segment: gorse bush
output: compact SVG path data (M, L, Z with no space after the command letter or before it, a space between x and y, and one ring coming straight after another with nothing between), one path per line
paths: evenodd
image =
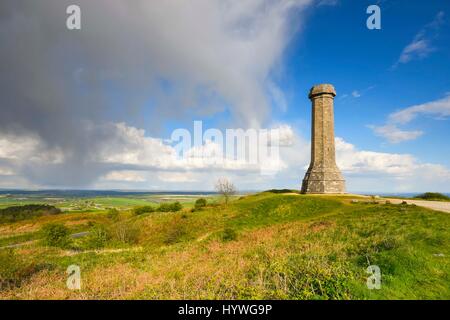
M169 222L166 227L165 235L163 243L170 245L170 244L174 244L181 241L182 237L186 235L187 233L184 222L181 220L184 219L180 216L181 217L175 217L175 219Z
M110 209L109 209L107 213L107 217L112 220L115 221L117 221L119 218L120 213L119 210L118 210L114 208Z
M200 198L196 200L194 206L196 210L198 210L206 206L207 204L207 200L204 198Z
M43 243L48 246L64 248L68 247L71 243L70 235L69 233L69 229L63 225L58 223L52 223L43 226L41 230L42 235L43 239Z
M235 230L231 228L225 228L222 233L221 236L222 241L226 241L224 242L235 240L237 238L237 234Z
M176 201L178 202L170 203L164 203L160 204L156 211L163 212L175 212L179 211L183 208L180 202Z
M141 215L141 214L154 212L156 210L151 206L141 206L143 207L138 207L134 209L134 213L137 215Z
M112 240L114 240L126 244L135 244L139 241L140 230L139 226L135 223L127 221L123 221L125 222L120 222L113 225L109 230L109 234Z
M105 247L105 246L110 238L110 235L106 227L102 225L99 225L94 227L84 241L84 247L88 249L99 249Z

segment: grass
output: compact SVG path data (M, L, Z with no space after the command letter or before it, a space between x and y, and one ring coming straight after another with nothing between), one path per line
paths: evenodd
M87 231L100 225L110 229L124 223L140 228L130 243L109 239L103 248L70 250L43 246L39 243L13 250L11 255L2 255L8 270L0 271L15 281L23 274L20 285L0 290L0 298L7 299L80 299L278 299L450 299L450 218L448 214L410 205L351 203L349 197L333 196L315 196L266 192L237 199L227 205L214 203L192 213L187 204L182 212L153 212L136 215L124 209L116 220L108 218L107 213L78 213L33 219L34 229L24 222L14 224L9 230L11 236L28 234L22 230L34 230L49 222L58 222ZM65 287L66 267L72 264L80 265L82 277L82 291L72 291ZM379 265L382 275L381 290L369 290L366 285L366 268L370 265ZM84 239L76 239L80 244Z

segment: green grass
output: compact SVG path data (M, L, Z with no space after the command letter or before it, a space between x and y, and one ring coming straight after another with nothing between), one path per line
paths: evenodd
M183 212L151 212L137 216L125 210L116 221L103 217L97 221L107 228L116 228L122 223L139 228L133 236L135 241L126 244L110 238L101 250L95 251L80 248L73 252L34 245L25 252L21 248L14 251L18 266L39 266L32 276L28 276L23 284L12 290L0 292L0 298L81 298L174 299L178 298L199 299L450 299L450 215L412 205L375 204L371 203L350 203L349 197L331 196L315 196L274 193L262 193L235 200L229 204L211 204L193 213L185 207ZM82 292L64 290L65 270L70 263L79 265L85 280ZM380 290L369 290L366 285L366 269L370 264L379 266L382 274ZM5 270L11 274L22 274L14 262L6 265L15 272ZM90 217L101 214L89 213Z

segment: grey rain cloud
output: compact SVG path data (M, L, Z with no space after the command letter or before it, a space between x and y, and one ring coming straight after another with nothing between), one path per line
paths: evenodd
M198 0L192 1L96 0L77 0L82 16L82 30L72 31L66 29L66 7L75 2L62 0L1 0L0 5L0 134L12 134L25 138L31 136L39 138L39 150L43 153L62 152L65 158L57 163L42 161L38 163L24 159L2 160L14 166L18 176L24 177L36 185L57 186L86 186L111 169L111 164L106 165L94 161L96 152L103 144L121 144L113 125L107 123L122 121L144 127L151 135L156 135L161 124L167 119L181 121L196 116L213 115L227 108L232 116L234 126L259 127L268 120L270 113L268 93L274 90L271 72L277 64L288 41L299 25L299 15L312 2L308 0L256 1ZM143 109L148 120L142 120Z

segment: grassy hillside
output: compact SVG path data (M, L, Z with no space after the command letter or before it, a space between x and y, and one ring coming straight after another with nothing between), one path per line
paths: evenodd
M77 299L179 299L415 299L450 299L450 215L411 205L376 204L363 202L351 203L352 196L310 196L294 194L262 193L241 198L227 205L221 204L209 205L201 210L184 209L180 212L156 212L136 215L130 210L114 215L105 211L94 213L69 213L52 217L48 216L0 226L0 234L10 237L25 237L30 233L36 241L26 246L10 250L0 249L0 277L4 284L0 291L0 298ZM91 231L89 237L73 239L67 248L45 247L39 239L39 229L45 224L54 220L63 224L72 231ZM81 267L82 291L71 291L66 288L66 268L73 263ZM380 290L369 290L366 285L366 268L370 265L379 265L382 275L382 286Z

